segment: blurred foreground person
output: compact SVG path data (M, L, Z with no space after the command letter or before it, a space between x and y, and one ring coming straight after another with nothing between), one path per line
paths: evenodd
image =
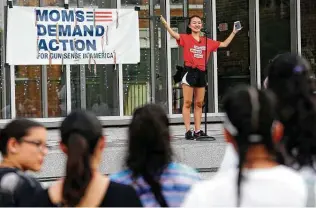
M129 127L129 133L127 156L125 160L125 165L127 169L111 176L112 180L120 183L133 185L141 199L143 206L150 207L179 207L182 203L185 196L195 182L200 180L198 173L193 169L181 164L173 162L171 145L170 141L169 122L168 117L161 106L154 104L149 104L135 110L132 120Z
M316 120L315 97L315 77L308 62L303 58L295 54L285 53L275 57L269 65L267 69L268 75L264 82L264 86L275 94L277 99L277 109L278 119L284 126L284 135L278 146L282 154L277 160L281 163L299 170L304 178L308 188L308 199L307 206L316 206L316 174L315 170L316 146ZM231 143L228 142L226 149L224 158L221 165L220 171L224 171L238 165L238 156Z
M282 132L281 123L275 121L276 117L274 101L271 95L267 92L259 91L252 87L241 87L235 89L228 94L224 102L224 110L227 114L227 118L224 126L226 139L232 143L238 155L238 167L220 173L213 177L212 180L202 182L193 187L184 204L184 207L208 207L225 206L229 207L238 206L242 206L247 207L256 206L267 207L265 206L283 207L287 206L296 207L300 207L305 206L307 198L306 187L303 178L291 168L279 164L276 159L277 151L274 145L283 137Z
M308 201L307 206L315 207L316 195L315 189L316 181L316 174L315 170L316 160L316 120L315 97L315 77L308 62L303 58L297 55L288 53L277 56L271 63L268 68L268 77L266 83L268 88L275 93L278 99L277 108L278 116L280 121L284 126L284 136L280 144L280 148L283 154L285 164L300 171L308 187Z
M95 115L82 111L74 111L68 115L62 123L60 130L61 136L61 149L67 156L66 177L53 185L49 189L49 194L52 201L56 204L64 206L73 207L138 207L142 206L140 201L134 189L130 186L119 184L111 181L98 170L101 162L103 152L106 145L105 138L102 133L102 128L101 124Z
M315 159L314 155L316 154L316 122L315 99L315 79L308 63L305 59L295 54L286 53L278 55L274 58L267 68L268 76L264 82L264 86L275 94L277 101L276 108L277 118L284 126L284 136L281 141L280 147L282 151L282 157L279 157L279 162L286 164L286 165L298 168L305 166L313 167ZM224 157L219 171L224 171L235 167L238 163L237 154L231 143L228 143L226 149Z
M0 137L0 149L3 159L0 165L0 207L9 207L45 206L38 201L38 197L43 198L46 196L47 206L54 206L47 197L47 191L44 190L39 182L34 178L24 173L27 171L33 171L35 172L40 171L45 157L48 152L48 149L46 145L47 131L45 127L38 123L27 119L16 119L6 125L4 129L1 130Z

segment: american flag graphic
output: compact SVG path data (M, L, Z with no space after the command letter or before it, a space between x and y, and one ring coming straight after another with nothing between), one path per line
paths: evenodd
M86 20L90 22L112 22L113 20L113 16L112 11L106 11L98 12L95 11L91 12L86 12Z

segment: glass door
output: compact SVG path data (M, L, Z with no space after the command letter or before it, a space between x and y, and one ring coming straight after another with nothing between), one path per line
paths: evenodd
M222 100L227 91L237 85L242 84L250 84L250 52L249 29L250 31L249 22L249 0L216 0L216 33L218 41L224 41L231 33L233 29L235 21L240 21L243 28L234 38L231 43L227 48L219 48L217 52L217 61L218 95L218 109L220 113L222 110Z
M291 15L291 9L290 0L273 1L261 0L259 2L260 26L260 45L261 79L262 83L267 75L266 68L267 66L276 55L287 52L291 52L291 18L295 18L295 14ZM277 32L271 32L273 31L279 31Z
M316 35L315 37L316 29L316 23L315 25L316 17L316 1L314 0L302 0L300 1L301 13L301 50L302 54L310 63L313 71L316 73Z

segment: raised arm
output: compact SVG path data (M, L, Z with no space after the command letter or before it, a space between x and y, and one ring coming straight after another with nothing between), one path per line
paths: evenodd
M160 19L162 23L165 27L171 36L177 40L181 39L180 38L180 36L177 32L173 31L166 21L163 16L160 16Z
M240 30L237 30L235 26L234 24L234 28L232 32L226 40L222 42L220 42L220 46L218 47L223 48L224 48L228 46L231 42L235 36L238 32Z

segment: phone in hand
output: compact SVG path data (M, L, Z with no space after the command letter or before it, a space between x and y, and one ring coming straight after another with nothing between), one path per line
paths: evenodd
M235 23L234 21L234 26L237 31L238 29L238 31L242 29L242 27L240 21L236 21Z

